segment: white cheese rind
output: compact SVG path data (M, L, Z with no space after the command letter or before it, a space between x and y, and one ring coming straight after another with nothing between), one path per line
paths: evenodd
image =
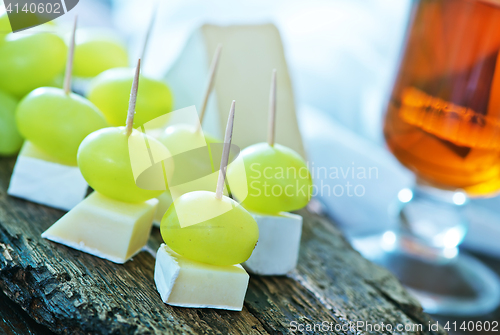
M49 159L28 141L26 141L17 159L13 172L7 193L12 196L28 200L33 202L68 211L74 207L84 199L88 189L88 185L77 166L68 166Z
M147 244L158 202L157 198L141 203L126 203L105 197L97 192L94 192L55 223L40 236L50 240L116 263L124 263L136 254Z
M249 280L249 276L240 265L218 266L196 262L179 255L163 243L157 251L154 277L157 289L164 303L174 306L197 308L212 308L238 311L242 310L245 296Z
M272 216L254 213L251 213L258 225L259 229L259 239L255 248L251 256L243 265L247 271L254 274L263 275L283 275L294 269L297 265L302 228L302 216L289 213L280 213L280 215Z

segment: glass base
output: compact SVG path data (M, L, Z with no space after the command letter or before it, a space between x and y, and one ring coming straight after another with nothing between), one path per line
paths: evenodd
M425 311L432 314L455 315L481 315L492 311L500 304L500 281L495 273L476 259L461 252L454 248L448 249L445 253L445 257L438 262L415 256L411 249L412 245L408 241L389 230L383 234L351 239L352 246L368 259L386 268L394 274L403 284L420 302ZM444 262L447 257L450 261Z

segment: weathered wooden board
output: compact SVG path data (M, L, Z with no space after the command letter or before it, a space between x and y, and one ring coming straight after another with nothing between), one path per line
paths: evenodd
M244 334L293 333L293 321L305 325L313 325L326 321L334 326L359 321L372 324L424 324L424 331L415 333L432 334L426 327L431 320L390 273L366 260L353 250L333 224L324 218L305 211L301 212L305 220L298 268L288 276L274 277L251 277L243 312L233 312L209 309L191 309L171 307L162 303L156 291L153 279L154 259L150 253L142 252L125 265L118 265L40 238L41 233L65 213L7 196L6 191L15 159L0 159L0 286L7 296L22 307L32 318L57 333L66 334ZM161 240L158 230L154 228L149 244L150 250L156 250ZM337 331L332 333L356 333L356 331ZM318 333L318 328L304 333ZM362 331L358 333L382 333L378 331L367 332ZM437 333L445 333L441 328Z
M30 318L26 312L21 309L22 308L0 291L0 334L5 335L54 335L55 333L51 332L44 326L37 323L31 318Z

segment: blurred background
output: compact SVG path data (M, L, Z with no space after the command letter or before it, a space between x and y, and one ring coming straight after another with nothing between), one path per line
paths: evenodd
M274 23L280 30L292 79L301 132L308 150L309 160L319 167L378 167L379 177L363 181L366 195L355 199L345 196L322 199L332 215L350 231L380 230L389 220L386 208L402 187L413 184L413 179L385 149L382 128L386 102L395 76L411 8L411 1L365 1L272 1L231 2L221 1L162 1L158 9L158 18L152 31L144 72L153 77L162 78L179 55L190 34L204 23L211 23L220 25ZM144 35L157 1L99 1L87 0L78 6L82 25L116 27L128 43L131 60L139 56ZM323 180L327 183L341 183L346 181ZM58 19L70 23L71 16ZM363 211L353 210L362 205ZM95 14L98 7L100 15Z
M157 9L158 15L152 33L147 53L148 61L142 71L153 77L163 78L181 51L190 34L204 23L222 24L241 24L274 23L280 31L294 88L299 124L306 147L309 162L316 167L358 168L376 168L377 174L369 178L360 179L348 174L337 179L315 177L316 185L361 185L364 191L361 196L335 195L317 195L324 213L331 217L350 238L384 231L396 225L392 210L400 190L414 185L414 177L387 151L383 135L383 118L389 96L397 71L412 6L411 0L320 0L303 1L279 0L274 1L260 0L247 1L203 0L81 0L73 12L56 20L61 26L70 28L74 13L78 14L80 27L101 27L115 30L126 43L132 64L139 57L141 46L153 12ZM500 274L500 197L472 200L466 211L470 223L469 232L462 247L476 256ZM438 316L439 321L486 320L500 320L498 311L472 318Z

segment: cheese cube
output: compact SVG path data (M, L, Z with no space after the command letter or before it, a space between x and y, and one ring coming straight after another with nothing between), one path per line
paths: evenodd
M151 231L152 223L158 203L158 199L152 199L142 203L127 203L108 198L95 191L55 223L43 233L42 237L50 240L116 263L124 263L140 251L146 245Z
M88 189L88 185L77 166L70 166L59 163L54 159L37 148L30 142L26 141L22 148L15 165L7 193L10 195L48 206L68 211L84 199Z
M258 225L259 229L259 239L255 248L251 256L243 265L247 271L254 274L263 275L283 275L294 269L297 263L299 251L302 226L302 216L284 212L275 216L253 213L251 213Z
M237 100L238 120L234 125L232 143L242 148L267 140L267 125L269 91L271 83L272 70L277 68L277 85L276 142L291 148L305 158L304 148L300 134L296 114L292 84L288 70L279 30L273 24L219 26L206 24L192 34L178 58L166 75L166 81L171 85L175 99L176 109L199 104L208 76L211 59L219 42L223 46L213 94L209 101L202 130L219 138L223 138L231 101Z
M172 203L173 201L172 197L169 191L167 191L158 196L157 198L159 202L153 223L154 226L159 227L160 227L162 218Z
M154 276L157 289L163 301L167 304L174 306L200 308L211 308L242 311L244 300L250 277L240 265L220 266L206 264L193 261L177 254L166 245L162 244L157 252Z

